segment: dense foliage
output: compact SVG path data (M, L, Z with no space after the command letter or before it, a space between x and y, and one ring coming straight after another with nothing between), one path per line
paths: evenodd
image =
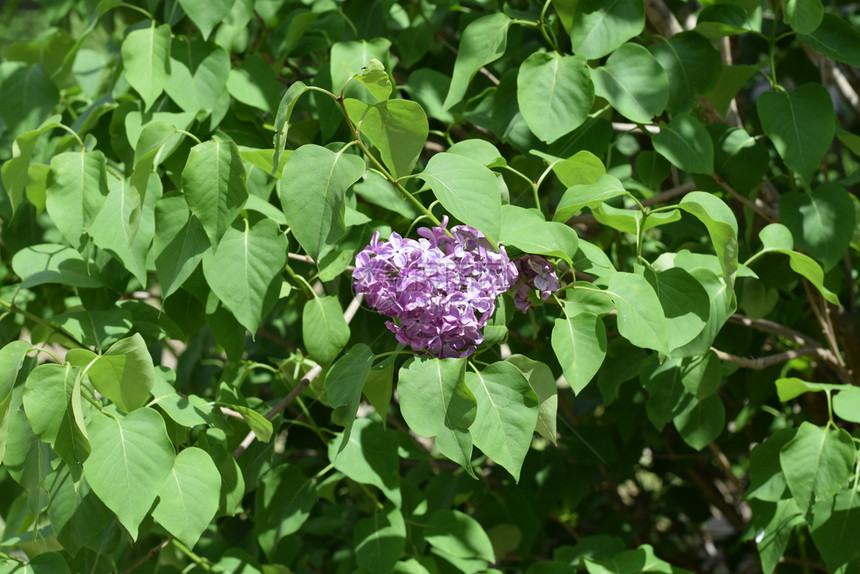
M859 15L857 3L802 0L671 1L653 0L463 0L46 0L2 3L0 86L0 572L528 573L739 572L860 572L860 388L860 344L857 331L858 199L850 190L860 178Z

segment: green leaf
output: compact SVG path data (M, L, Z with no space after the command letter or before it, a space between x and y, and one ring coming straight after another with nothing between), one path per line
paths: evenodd
M835 572L842 566L860 555L860 547L855 542L855 535L860 527L860 496L855 488L837 492L834 498L817 502L812 508L812 521L810 529L815 545L821 554L830 571Z
M756 105L763 131L773 143L780 156L788 167L796 172L807 183L811 182L813 174L819 167L834 138L836 121L832 102L826 89L819 84L804 84L789 93L778 91L764 92L759 98Z
M229 54L222 48L196 38L190 41L180 37L174 37L171 52L171 73L163 89L177 105L185 112L207 111L215 117L212 121L213 125L226 113L230 100L226 85L230 70Z
M617 322L619 333L637 347L654 349L669 355L670 347L668 325L656 292L643 276L623 272L618 272L610 276L606 292L615 303L618 314Z
M472 474L471 462L472 440L469 428L475 421L478 407L476 398L464 380L466 361L462 359L446 359L412 358L400 368L398 380L398 392L401 412L408 426L416 433L427 438L436 437L437 446L444 455L456 462Z
M46 443L41 442L33 432L26 416L22 410L11 412L8 426L8 436L13 438L7 442L5 455L3 461L3 466L13 480L23 487L26 492L27 509L34 515L40 514L49 503L48 492L43 488L42 483L44 479L52 470L52 454L50 446Z
M795 527L805 523L802 513L799 509L795 499L787 498L774 502L750 501L750 505L753 511L753 523L757 530L756 541L759 554L761 558L763 572L773 573L781 561Z
M84 472L93 491L117 517L132 539L137 539L138 527L145 517L174 466L174 448L169 439L162 417L151 408L140 408L122 418L94 416L87 427L93 448L89 458L84 462Z
M490 562L495 560L492 545L488 536L477 520L457 510L448 509L434 511L427 520L424 526L424 538L433 548L458 558L475 558Z
M356 420L346 447L338 452L339 436L329 442L329 458L335 468L351 479L363 484L368 484L378 487L388 499L399 508L401 504L400 479L397 449L397 440L393 431L385 430L381 424L368 418Z
M32 349L31 345L25 341L11 341L0 349L0 463L4 458L8 437L8 431L10 419L14 414L11 409L14 385L27 355Z
M324 247L337 241L346 233L345 214L345 191L365 173L365 163L360 157L344 152L333 152L320 146L308 144L299 148L290 155L278 184L280 199L292 233L301 246L311 257L318 259Z
M840 418L846 421L855 422L860 422L860 389L853 387L844 387L832 398L832 405L834 413Z
M211 32L230 12L236 0L179 0L179 3L184 11L200 31L204 39L208 39Z
M696 217L706 226L721 267L728 291L733 301L734 283L738 265L737 255L738 247L737 239L738 231L737 221L732 211L723 201L708 193L695 191L686 195L677 206Z
M759 70L755 66L747 65L741 65L731 66L723 65L717 84L705 96L713 105L715 110L723 117L727 114L738 93Z
M671 164L662 156L653 150L644 150L637 155L635 161L635 170L636 178L647 186L652 189L660 189L663 183L669 176L671 172Z
M687 573L687 571L676 568L657 557L654 553L653 547L647 544L643 544L639 548L620 552L610 558L596 560L590 557L584 557L584 563L589 574L636 574L645 572L650 573L676 574Z
M629 194L620 181L614 176L606 174L600 176L594 183L573 185L567 189L558 204L553 220L559 222L565 222L578 212L584 207L594 207L611 198Z
M474 444L488 456L511 473L518 483L523 461L529 449L538 418L538 398L525 377L515 366L507 362L495 362L479 373L467 372L464 379L477 400L477 411L474 423L469 428L474 440Z
M549 53L535 52L521 64L517 78L517 99L522 116L529 128L538 138L547 143L551 143L583 124L587 118L594 100L594 89L584 56L563 56L555 52Z
M750 479L745 498L776 502L782 499L787 486L784 474L779 464L780 451L795 435L797 431L793 428L784 428L776 430L766 441L755 446L750 455Z
M254 334L265 316L274 304L279 284L276 279L283 270L286 262L287 240L275 222L265 218L249 229L247 223L243 232L231 227L226 231L214 252L208 250L202 260L204 274L211 289L244 327Z
M264 551L270 555L274 552L280 540L298 531L308 518L312 509L317 501L317 490L314 480L305 476L301 469L296 465L288 464L275 467L264 475L255 493L255 513L254 528L259 542Z
M443 207L454 217L464 223L480 230L494 242L500 238L501 198L496 177L488 168L478 162L460 155L442 152L433 156L422 173L417 175L428 184Z
M255 410L245 405L218 402L218 404L229 408L238 412L258 441L266 443L270 441L274 430L271 421Z
M334 421L345 427L344 434L344 439L340 446L341 450L346 444L360 403L362 391L373 364L374 354L368 346L362 343L357 343L331 366L325 378L325 389L328 402L335 410L332 416Z
M214 141L207 141L192 148L182 172L182 187L185 199L192 214L196 216L206 232L212 245L216 246L244 205L249 195L246 183L246 173L238 148L234 142Z
M669 80L669 100L666 107L667 111L674 113L688 111L696 102L699 95L705 93L715 86L718 80L722 63L719 52L712 46L710 41L695 31L684 31L673 36L662 42L651 44L649 50L666 72Z
M89 233L95 245L107 251L114 253L117 257L142 285L147 285L147 276L146 261L149 248L154 236L154 207L161 194L161 181L153 177L149 185L155 186L149 193L145 193L143 199L147 204L143 206L137 205L137 211L135 215L135 193L131 188L128 180L118 180L111 178L112 186L105 202L92 223Z
M769 159L767 149L762 143L752 136L744 129L731 127L721 124L711 124L706 127L714 142L715 153L714 160L715 171L724 178L736 190L745 194L761 185L763 178L769 167Z
M682 381L681 359L672 358L658 365L649 373L643 371L642 387L649 393L646 403L646 412L649 419L657 430L662 431L665 425L686 409L694 401L694 397L687 391Z
M190 549L194 547L201 534L205 531L218 509L221 487L221 477L211 457L204 451L195 447L190 447L183 450L175 457L172 469L158 492L159 501L151 514L168 532L177 538Z
M580 150L570 157L564 160L555 157L532 149L531 153L535 154L549 162L554 173L562 184L567 187L578 185L588 185L596 183L600 177L606 173L606 169L601 160L588 150Z
M665 71L647 49L637 44L627 43L613 52L603 66L593 69L591 73L596 95L604 98L621 114L637 123L651 123L652 118L662 112L668 103L669 93L669 80Z
M702 400L693 399L686 408L674 417L673 422L682 438L688 445L696 450L700 450L718 438L725 428L725 409L722 399L717 395L711 395Z
M153 104L161 94L171 71L170 66L171 28L165 24L157 26L153 20L148 28L136 29L129 33L122 42L121 49L122 58L128 83L138 92L144 101L147 109L151 108Z
M14 136L30 130L36 129L44 122L57 119L52 116L55 112L60 101L60 95L56 85L43 65L39 63L28 65L22 62L12 62L5 58L0 67L0 100L3 104L0 108L0 119L4 124L3 144L5 148ZM8 152L4 150L4 159L8 156Z
M675 267L655 273L647 270L645 276L656 292L666 318L667 325L669 329L669 345L672 350L683 346L695 339L703 330L709 318L710 312L710 303L708 293L695 277L680 267Z
M105 158L101 151L94 152L68 152L54 156L51 161L51 169L48 175L46 191L46 209L52 220L68 242L75 247L79 246L81 235L87 232L105 201L108 191Z
M82 547L97 548L105 532L114 521L114 516L92 491L85 479L75 482L69 465L61 465L45 479L45 486L50 494L51 500L47 513L54 533L57 539L70 554L79 552Z
M374 508L373 516L356 521L353 533L353 542L358 566L371 573L387 573L392 572L398 559L404 551L406 542L406 524L400 510L391 503L387 503L383 509Z
M356 79L363 84L376 99L381 102L388 100L392 91L392 86L391 81L381 61L375 58L371 58L365 67L363 67L361 73L356 76Z
M613 0L609 3L598 0L581 0L574 6L571 25L568 31L571 37L571 48L574 53L583 55L589 59L600 58L619 48L627 41L641 33L644 28L645 20L644 3L639 0Z
M546 364L531 359L523 355L516 354L509 357L505 360L512 364L520 370L528 381L538 398L539 404L538 419L535 430L542 436L555 444L557 443L557 411L558 399L556 381L550 369Z
M12 147L12 158L4 162L0 169L2 173L2 181L10 201L13 213L22 202L24 197L24 192L30 180L29 171L33 154L37 143L41 135L61 125L62 116L54 115L47 119L39 128L22 133L15 140Z
M22 289L50 283L58 283L74 287L102 287L104 283L101 278L94 274L97 269L92 269L77 250L62 245L48 244L41 244L27 247L17 252L12 259L12 270L23 280Z
M821 0L786 0L783 15L784 22L799 34L809 34L815 30L821 22L825 11L823 6Z
M344 102L352 120L359 124L360 132L379 150L382 161L396 179L410 175L427 139L429 130L426 114L419 103L409 100L396 99L384 101L369 107L358 100L349 99Z
M589 312L573 312L573 304L565 307L570 315L555 319L551 337L551 345L562 369L566 380L576 394L580 393L597 373L605 358L607 347L604 323L597 315Z
M22 400L24 408L33 431L42 441L50 443L55 452L71 465L81 464L90 455L91 447L83 423L81 411L80 369L67 365L45 364L39 366L30 373L25 384ZM79 413L76 418L75 411Z
M464 98L469 84L480 68L498 59L504 54L507 43L507 32L512 20L502 12L498 12L475 19L468 24L462 34L452 76L452 80L442 108L448 110Z
M530 210L511 205L502 205L502 220L500 242L516 247L524 252L561 258L573 266L572 258L578 248L578 236L572 228L562 223L544 221L542 216Z
M778 397L781 402L787 402L807 392L837 391L845 388L845 385L837 384L808 382L795 377L780 378L775 381Z
M805 509L817 501L832 498L843 486L853 474L855 450L851 436L844 429L831 429L814 425L804 421L793 439L782 448L780 454L780 464L784 473L788 487L801 509Z
M337 298L330 296L317 296L305 303L302 319L302 335L304 344L311 358L324 365L330 363L341 351L349 340L350 334L350 329L343 317L343 310Z
M856 48L860 43L860 31L847 20L835 14L827 12L823 16L820 24L810 35L800 36L799 40L810 47L835 60L856 67L860 67L860 53Z
M276 113L278 104L277 96L283 88L276 76L271 64L258 54L253 54L242 59L242 67L234 67L230 69L226 84L227 90L231 96L243 104L250 106L271 115Z
M681 367L681 381L687 391L701 401L718 392L722 382L722 363L713 350L709 350L703 355L682 358Z
M143 339L138 332L130 337L118 341L103 355L90 364L86 372L94 387L103 395L115 403L122 411L131 412L146 404L154 381L154 368L152 358Z
M331 76L331 84L337 92L345 86L344 93L346 97L356 98L368 104L377 99L359 82L350 82L352 78L361 74L373 58L379 61L384 65L389 59L390 40L382 37L377 37L370 40L359 40L336 42L331 46L329 62L329 68ZM338 123L341 118L337 118Z
M806 278L819 290L826 300L836 305L840 304L839 297L824 286L824 273L820 265L808 256L793 250L794 241L791 231L783 225L778 223L768 225L758 233L763 245L762 253L773 252L784 254L788 256L791 269Z
M274 152L272 174L280 173L280 163L285 149L289 126L289 120L292 114L294 108L300 96L309 90L308 86L300 81L295 81L287 90L281 99L274 124L275 132L273 144Z
M661 124L659 133L650 134L654 149L681 170L696 173L711 174L714 170L714 150L712 141L704 125L692 116L685 114L679 114L674 116L668 125Z
M221 421L217 420L221 415L216 410L215 404L196 395L192 394L185 396L178 394L174 388L176 377L176 372L159 365L155 370L155 380L152 391L153 399L146 405L150 407L157 406L171 419L178 424L189 428L201 425L216 425Z
M184 198L179 193L168 193L158 200L155 207L155 231L152 247L152 252L155 258L155 268L162 290L162 297L166 299L178 289L197 267L210 245L206 232L196 216L191 215Z
M855 230L854 206L850 193L843 187L835 183L825 183L803 194L791 191L781 195L779 204L780 220L790 230L798 246L823 263L825 271L830 269L843 260L843 256L848 248Z
M750 31L758 32L761 28L760 23L760 16L757 23L748 15L746 10L738 3L724 3L707 5L698 13L695 31L709 39L713 39L740 34Z

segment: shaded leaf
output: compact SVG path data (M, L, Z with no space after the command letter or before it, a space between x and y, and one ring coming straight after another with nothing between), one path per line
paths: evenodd
M465 380L477 402L477 411L474 423L469 426L474 442L484 453L511 473L515 480L519 482L520 470L524 459L529 448L538 418L538 398L521 371L509 362L495 362L478 373L466 372Z
M148 408L140 408L122 418L94 416L87 427L93 448L91 455L84 463L84 472L92 489L108 508L112 510L133 539L137 538L138 527L147 514L173 467L175 455L162 418L157 412Z
M504 54L507 43L507 34L511 19L503 13L499 12L483 16L469 23L462 34L452 76L452 80L442 108L447 110L462 100L466 93L468 85L480 68L498 59Z

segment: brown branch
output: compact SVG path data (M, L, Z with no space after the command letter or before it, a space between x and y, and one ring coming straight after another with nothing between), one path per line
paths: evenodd
M792 341L797 344L811 347L812 346L823 348L816 340L800 332L780 324L764 319L752 319L743 315L738 314L734 314L729 317L728 321L761 331L779 335L784 337Z
M832 364L837 375L842 383L854 384L853 378L848 371L844 360L841 355L835 331L830 314L830 307L817 290L814 290L806 279L802 279L808 300L817 319L827 342L834 360Z
M795 358L806 356L816 357L825 360L822 351L825 351L820 347L805 347L798 349L794 349L776 354L758 358L752 358L742 357L730 354L711 347L711 350L717 355L720 360L738 365L742 367L757 370L762 370L771 366L789 361Z
M847 106L850 107L856 117L860 117L860 96L850 80L849 81L834 61L804 44L801 45L810 61L819 69L823 85L832 85L840 95Z
M711 178L717 183L735 199L758 214L769 223L779 220L778 213L774 212L771 208L762 202L761 204L752 201L737 191L732 187L721 177L713 173Z
M129 568L121 574L129 574L150 559L162 551L169 544L174 540L174 536L170 534L166 539L150 550Z
M645 6L646 16L648 21L661 36L668 38L684 30L677 19L662 0L645 0Z

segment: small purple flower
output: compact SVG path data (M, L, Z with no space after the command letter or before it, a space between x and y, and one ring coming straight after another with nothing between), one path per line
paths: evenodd
M524 313L535 306L527 299L533 289L540 291L541 300L546 301L553 292L559 289L559 281L552 264L546 259L537 255L528 255L516 258L513 262L518 271L518 276L515 282L519 283L514 298L516 308Z
M386 327L394 333L398 341L418 352L425 352L441 358L470 356L483 340L482 329L495 310L495 299L514 284L519 273L502 246L497 252L481 232L466 225L452 227L450 237L446 231L448 219L444 217L439 227L421 228L417 232L421 239L414 240L392 233L388 241L380 241L378 232L373 235L369 246L358 254L353 275L355 292L365 294L367 303L380 313L393 319L386 322Z

